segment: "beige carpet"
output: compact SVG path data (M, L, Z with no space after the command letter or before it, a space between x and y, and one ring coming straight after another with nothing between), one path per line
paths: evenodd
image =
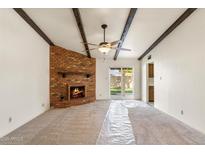
M0 144L72 144L142 144L205 144L205 135L202 134L173 118L142 102L136 101L97 101L94 103L62 109L52 109L12 132L8 135L0 139ZM113 107L109 109L109 107L111 102ZM120 105L114 105L113 103L120 103ZM133 142L129 142L130 139Z
M84 105L61 109L53 109L43 114L21 127L14 131L8 135L0 139L0 144L50 144L95 144L105 117L110 103L109 101L99 101L95 103L86 104Z
M134 108L129 108L129 117L132 124L136 144L166 144L173 145L180 144L178 145L191 144L205 144L205 138L204 134L202 134L186 125L172 117L164 113L163 113L156 109L151 106L141 102L138 102L138 105Z

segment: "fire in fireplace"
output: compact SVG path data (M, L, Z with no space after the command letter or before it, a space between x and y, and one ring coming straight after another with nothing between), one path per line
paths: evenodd
M70 99L80 98L85 97L85 86L70 86Z

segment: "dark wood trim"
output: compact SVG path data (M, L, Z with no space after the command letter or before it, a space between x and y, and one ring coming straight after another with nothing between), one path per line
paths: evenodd
M79 31L80 31L81 36L84 43L84 46L87 53L87 57L91 58L91 56L88 44L86 43L88 43L86 37L82 21L79 9L78 8L74 8L72 9L77 23Z
M78 72L64 71L58 71L57 73L63 77L64 78L68 75L83 75L87 78L88 78L92 75L94 74L90 73L82 72Z
M140 60L144 57L154 48L165 38L178 26L187 18L198 8L189 8L173 23L157 40L137 59Z
M24 20L26 22L41 36L50 46L54 46L54 44L48 37L36 24L28 15L22 8L14 8L14 9Z
M131 25L134 17L136 13L137 9L138 8L131 8L127 19L126 23L124 27L124 29L121 36L120 41L120 42L117 47L118 48L121 48L124 41ZM119 54L120 50L118 49L116 49L115 55L114 56L114 60L117 60L117 58Z

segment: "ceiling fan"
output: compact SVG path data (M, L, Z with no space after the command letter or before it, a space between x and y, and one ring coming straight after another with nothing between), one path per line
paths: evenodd
M81 42L84 44L93 45L91 46L96 46L95 48L91 48L90 50L94 50L97 49L104 54L107 54L110 50L115 49L116 51L116 49L124 51L131 51L131 49L121 48L116 47L116 45L117 45L122 41L117 40L119 41L115 41L111 42L110 43L105 41L105 31L108 26L105 24L101 25L101 26L104 32L103 38L103 42L102 42L98 44L100 45L91 43L87 43Z

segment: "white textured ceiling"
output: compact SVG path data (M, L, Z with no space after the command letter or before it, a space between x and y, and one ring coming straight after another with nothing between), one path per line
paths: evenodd
M128 47L132 49L132 52L126 53L121 51L118 57L128 58L129 57L138 57L144 52L145 52L148 47L176 20L186 9L138 9L132 23L125 41L124 40L123 47Z
M24 9L25 11L34 21L42 30L54 43L54 44L62 47L68 49L75 51L79 51L79 52L84 50L84 46L79 42L82 42L81 36L76 23L75 18L73 14L72 9L63 9L59 8L57 9L51 9L45 8L47 9L42 8L44 9ZM86 54L85 52L82 53Z
M138 9L134 18L132 24L125 40L122 47L133 49L132 52L120 51L119 58L137 58L160 36L186 9ZM54 43L56 45L81 53L86 54L86 52L81 52L84 50L84 46L79 42L82 42L81 36L79 31L73 14L72 9L63 9L60 8L56 9L24 9L26 12L34 21L46 34ZM101 28L102 23L108 25L106 32L106 41L109 42L119 40L121 35L129 13L129 9L107 9L80 9L79 8L87 39L88 42L98 44L103 41L103 31ZM91 56L98 58L103 58L104 54L103 56L98 50L91 51ZM114 57L115 50L113 50L105 57L110 58ZM91 48L94 46L88 46Z

